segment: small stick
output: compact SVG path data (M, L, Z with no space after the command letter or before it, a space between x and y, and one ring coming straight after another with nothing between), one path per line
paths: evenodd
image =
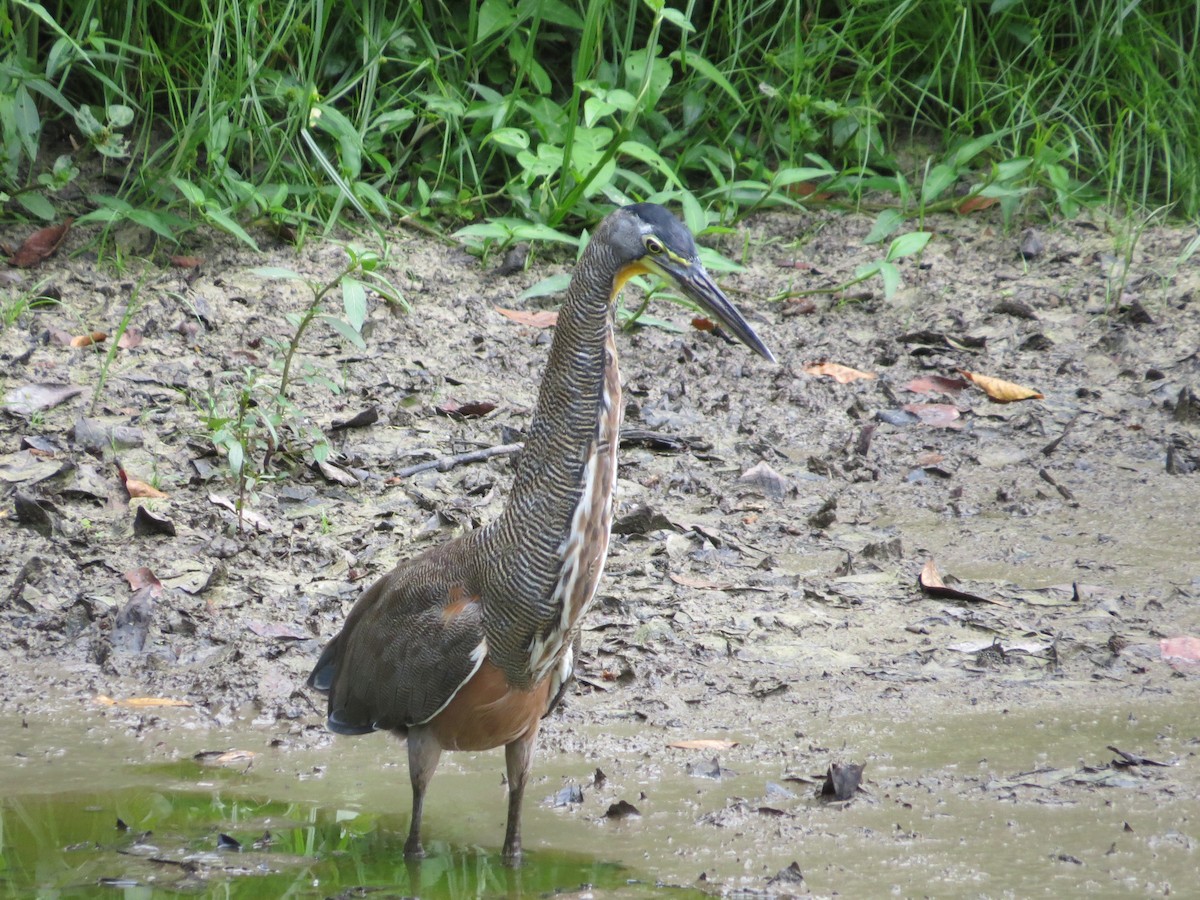
M393 483L421 472L435 469L440 472L444 472L461 465L484 461L495 456L508 455L515 453L523 449L524 444L519 442L484 448L415 464L401 469L388 481Z

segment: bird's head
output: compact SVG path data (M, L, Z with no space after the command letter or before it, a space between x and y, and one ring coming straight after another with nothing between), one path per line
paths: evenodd
M728 298L716 285L700 261L694 239L687 227L663 207L653 203L637 203L620 208L609 216L593 236L593 240L603 240L615 256L619 266L613 297L629 278L641 274L655 274L673 286L721 323L742 343L769 361L774 362L775 358Z

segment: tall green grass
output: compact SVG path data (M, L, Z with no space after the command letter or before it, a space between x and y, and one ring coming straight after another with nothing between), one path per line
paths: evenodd
M544 237L593 219L610 203L651 196L680 202L694 227L729 220L763 205L796 203L818 183L835 200L857 203L871 191L889 194L907 217L972 190L1005 201L1007 213L1040 201L1065 214L1093 195L1115 206L1169 206L1182 217L1200 213L1200 15L1195 4L1153 0L989 0L833 0L816 4L797 0L615 4L562 0L514 0L334 3L329 0L60 0L56 4L9 0L0 9L0 194L6 214L55 218L69 205L57 195L79 165L102 164L112 185L87 198L93 222L131 218L168 237L203 219L253 242L248 224L276 226L286 234L330 227L349 206L373 220L401 216L450 224L485 216L529 223ZM931 158L912 159L914 137ZM936 170L937 191L923 183Z

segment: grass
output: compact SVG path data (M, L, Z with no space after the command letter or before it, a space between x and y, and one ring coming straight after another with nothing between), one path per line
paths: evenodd
M201 220L254 244L247 225L276 227L298 237L330 228L349 207L372 219L410 218L446 224L503 215L573 233L615 202L656 197L681 204L694 227L730 222L752 208L797 202L797 185L816 182L835 199L854 204L881 191L904 207L938 157L903 170L899 152L913 136L932 139L939 155L981 137L990 143L944 190L986 179L992 167L1027 159L1019 183L1023 200L1069 215L1080 198L1170 209L1187 218L1200 213L1200 79L1196 57L1200 13L1189 4L1095 0L1079 3L937 0L811 4L749 0L672 8L657 0L622 6L563 0L489 0L476 4L330 4L321 0L269 0L263 4L181 2L37 4L14 0L0 17L0 131L0 185L11 211L49 219L64 213L56 192L73 178L70 155L50 135L71 134L92 162L121 177L117 189L92 199L82 222L133 219L170 241Z

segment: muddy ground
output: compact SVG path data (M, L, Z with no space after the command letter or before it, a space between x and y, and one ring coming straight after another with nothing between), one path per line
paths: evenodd
M770 302L765 298L844 281L882 250L863 246L871 219L828 211L763 215L715 245L746 267L719 279L781 361L773 367L661 301L652 310L682 329L643 328L619 336L628 429L648 430L622 447L619 520L597 608L585 625L582 676L567 704L545 725L528 804L526 848L571 847L632 866L641 878L728 892L1021 896L1079 888L1102 894L1187 893L1200 840L1200 670L1194 657L1200 630L1200 254L1188 255L1196 231L1101 220L1035 225L1035 240L986 216L933 219L934 238L921 258L901 260L903 287L888 300L875 280L846 296ZM0 712L13 758L0 768L0 793L54 789L35 773L49 746L11 750L20 726L53 725L56 744L132 739L127 763L229 746L257 753L245 777L305 778L311 801L384 813L401 841L409 807L402 751L385 737L336 741L324 731L321 701L302 685L323 641L334 634L358 592L399 560L496 516L511 483L511 457L397 477L407 465L520 440L552 333L502 318L495 308L551 308L517 295L571 261L543 253L514 275L426 237L398 232L388 272L413 308L410 314L372 298L362 351L318 324L302 346L303 360L341 388L297 383L296 413L330 437L339 469L321 471L275 456L242 531L227 504L237 493L197 409L230 404L248 369L269 380L270 343L305 299L301 288L250 272L271 264L323 279L345 259L334 243L250 253L215 238L186 247L201 267L98 265L81 234L3 293L7 303L44 277L60 304L23 312L0 333L5 411L1 419ZM426 835L497 851L502 835L501 754L448 758L432 789ZM135 289L142 300L128 324L141 343L117 352L91 410L107 349L65 347L68 337L116 329ZM912 383L925 375L957 379L961 368L1037 389L1045 398L1000 405L974 386ZM812 799L827 765L865 762L865 784L849 805ZM931 596L917 582L929 560L973 600ZM876 375L844 384L803 371L824 360ZM117 458L130 477L154 484L166 498L130 500L116 471ZM540 798L579 783L584 801L557 808ZM495 403L482 418L448 417L450 405ZM619 799L638 807L642 817L614 822L604 812ZM83 388L71 398L21 390L41 383ZM146 696L188 702L180 708L123 706ZM335 427L372 408L379 418L365 427ZM668 743L703 739L737 743L678 749ZM86 773L90 754L63 751Z

